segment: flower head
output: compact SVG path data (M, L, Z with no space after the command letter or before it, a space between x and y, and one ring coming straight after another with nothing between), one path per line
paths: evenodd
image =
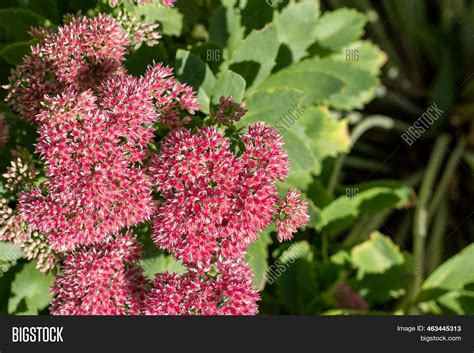
M148 287L148 282L142 274L138 265L141 249L130 233L123 235L117 235L116 239L96 247L77 251L68 256L64 262L62 268L63 274L56 277L52 292L54 296L50 309L53 315L121 315L128 314L135 315L140 313L143 299Z
M243 258L251 242L255 241L258 233L271 223L277 212L279 200L275 183L277 176L286 174L285 157L283 151L278 151L278 141L274 141L269 156L260 156L271 160L263 165L254 165L251 156L258 153L260 135L257 135L257 141L252 140L253 135L250 129L245 141L254 148L240 158L230 151L231 141L216 128L200 128L195 135L185 129L173 130L166 138L157 157L152 161L151 170L156 188L163 199L157 206L154 222L153 238L157 246L172 252L185 263L204 268L208 268L219 259L238 260ZM284 167L283 171L276 170L280 166Z
M220 99L219 104L217 110L213 114L213 118L218 122L224 124L228 124L232 122L237 122L248 112L243 103L235 103L232 97L228 97L226 98L222 96Z
M287 178L289 170L289 162L288 157L283 148L284 144L283 137L273 128L267 125L260 123L256 123L248 128L248 132L241 137L246 149L242 157L246 165L250 172L258 170L262 170L271 178L283 181Z
M173 274L166 274L158 275L155 280L155 285L149 295L145 305L145 314L150 315L255 315L258 311L257 303L259 296L252 284L252 271L242 263L218 263L215 276L207 277L201 273L188 273L183 275Z
M290 189L287 194L284 201L281 202L279 216L277 223L279 241L290 240L293 238L293 233L295 233L299 227L303 227L309 220L308 207L308 203L302 199L301 193L298 190Z
M1 198L0 201L0 240L9 241L19 246L23 252L23 254L27 260L36 260L36 267L42 272L47 272L55 267L59 260L59 255L52 250L44 235L32 230L25 221L16 211L9 207L5 199Z
M153 46L158 44L158 41L161 37L157 30L159 26L158 24L150 24L135 17L131 15L127 12L120 11L117 17L117 19L121 24L124 29L128 34L130 41L131 45L136 46L144 43L149 46Z
M152 135L145 127L135 128L133 124L153 118L144 114L140 115L143 120L134 121L133 103L129 102L127 94L120 96L122 90L114 91L114 85L110 83L111 96L117 96L101 102L107 107L114 102L130 108L129 112L119 107L111 111L102 110L97 104L96 99L89 90L78 95L74 90L47 100L44 109L37 119L40 124L37 150L46 161L46 194L36 188L20 195L20 212L32 228L47 235L52 247L58 251L71 251L77 246L94 244L106 240L122 228L134 225L149 218L153 210L153 203L151 195L151 182L140 167L133 165L143 154L143 150ZM131 94L133 100L136 104L143 103L143 108L146 113L146 99L140 101L138 96ZM123 88L128 94L135 91L125 84Z
M8 88L9 92L6 101L28 121L34 121L35 117L42 109L42 101L45 95L55 95L61 92L66 86L71 87L79 91L93 87L110 77L125 72L122 63L127 47L130 43L127 34L116 20L109 16L101 15L94 18L81 17L73 19L70 23L58 28L57 32L46 32L43 40L32 48L32 53L25 57L22 64L17 66L10 76Z
M174 128L180 127L181 125L189 120L189 114L193 115L200 107L195 93L191 87L178 82L174 79L172 69L161 64L156 64L149 67L143 79L149 84L149 90L160 113L160 121L165 125Z

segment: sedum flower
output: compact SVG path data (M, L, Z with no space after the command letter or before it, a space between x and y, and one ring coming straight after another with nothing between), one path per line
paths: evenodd
M40 171L36 169L33 163L26 161L18 156L16 159L11 161L9 166L7 168L6 172L2 175L6 180L5 188L11 192L23 190L32 184L35 178L39 175Z
M258 311L257 303L259 296L252 284L252 272L244 263L218 263L215 276L210 276L197 272L189 272L183 275L164 273L156 277L154 286L147 298L144 311L145 315L255 315Z
M41 272L45 273L53 269L59 261L59 255L51 249L44 235L41 234L30 229L25 221L12 209L8 205L5 199L1 198L0 201L0 240L9 241L19 246L22 250L24 255L27 260L36 260L36 266Z
M126 12L120 11L117 17L117 19L121 24L124 29L128 34L129 39L132 46L136 46L140 45L144 43L149 46L157 45L161 36L156 29L160 26L157 24L150 24L135 17Z
M233 122L237 122L247 113L247 109L245 107L244 103L235 103L232 97L228 97L226 98L222 96L220 99L219 104L216 111L212 115L213 119L222 124L228 124Z
M279 216L277 223L279 241L290 240L293 238L293 233L297 232L297 229L304 226L309 221L308 208L308 203L302 199L301 193L297 190L291 188L286 195L285 199L281 202Z
M230 140L215 128L207 127L199 129L195 135L185 129L173 130L165 139L159 154L150 165L156 188L162 198L156 209L152 236L157 246L172 253L184 263L202 268L210 268L215 261L228 260L239 260L243 258L251 242L255 241L259 232L271 223L277 215L280 203L275 183L286 175L288 168L288 160L282 148L282 139L274 129L258 123L250 127L242 139L248 148L240 158L230 151Z
M150 93L154 100L156 106L160 113L160 120L164 125L172 128L176 128L181 126L189 120L189 114L193 115L200 107L195 93L191 87L180 83L174 79L172 69L161 64L155 64L149 67L143 79L149 84Z
M127 47L130 43L127 33L122 29L119 22L107 15L100 15L94 18L79 17L74 19L68 24L58 28L57 32L46 32L43 40L33 47L30 55L26 56L22 63L13 70L9 79L7 102L28 121L33 122L36 115L41 111L43 98L47 95L56 95L68 86L80 91L93 87L110 77L125 72L122 64Z
M283 148L284 144L283 137L273 128L267 125L260 123L249 126L247 133L242 136L242 140L245 145L245 151L242 157L250 173L260 170L268 174L270 178L282 181L286 180L289 170L289 162L288 157Z
M143 299L148 287L148 283L137 263L141 255L141 248L132 235L128 233L124 235L117 235L115 239L109 242L92 248L75 251L66 258L62 267L63 274L56 277L52 291L55 296L51 303L50 310L53 315L135 315L140 313Z
M133 129L134 124L150 120L154 117L136 112L143 120L134 121L135 115L132 105L144 104L136 109L146 109L146 97L142 102L134 94L134 88L126 85L122 87L130 95L132 103L128 100L129 96L121 97L121 90L113 91L114 87L110 82L109 100L102 100L105 106L120 100L123 105L110 112L100 109L90 90L79 94L73 91L46 100L44 111L36 117L40 124L37 150L46 162L46 192L37 188L21 194L19 209L21 214L32 228L48 236L48 240L55 251L70 251L81 245L89 245L104 241L124 227L128 227L147 220L152 213L153 205L151 194L151 182L142 169L134 164L143 154L143 148L153 135L144 127ZM148 101L150 108L152 103Z

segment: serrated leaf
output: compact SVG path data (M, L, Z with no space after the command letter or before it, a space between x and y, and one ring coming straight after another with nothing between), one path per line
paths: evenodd
M366 17L361 13L353 9L343 8L334 11L324 12L316 26L316 38L321 46L334 51L338 50L361 37L363 33L363 29L366 23Z
M268 245L271 244L270 230L266 228L258 238L257 241L251 244L246 255L246 261L248 265L252 270L254 275L253 283L256 289L260 291L264 289L266 281L266 277L268 268Z
M280 12L276 12L274 20L278 33L278 41L290 49L292 62L297 62L307 55L307 50L316 40L316 27L319 15L319 1L305 1L297 3L292 2Z
M349 134L348 121L345 119L338 120L331 118L329 110L325 107L311 107L304 110L302 117L298 119L298 123L304 130L309 139L308 143L313 153L313 155L317 163L312 170L313 174L318 175L321 171L323 160L329 157L335 157L339 154L349 152L350 148L350 138Z
M259 30L254 30L243 40L240 43L230 58L229 67L231 70L241 75L246 80L248 89L258 86L265 78L269 76L275 64L279 46L277 38L277 32L275 27L272 25Z
M310 59L290 66L270 76L259 86L259 90L264 89L273 89L290 88L299 90L306 95L303 105L304 107L317 104L329 98L333 95L343 90L344 84L342 80L338 78L332 73L324 73L319 64L320 59Z
M305 106L320 104L328 105L334 108L343 110L360 109L374 97L376 88L379 82L377 78L373 76L368 72L346 62L341 62L331 58L322 58L315 57L290 66L269 77L261 86L263 88L274 87L286 87L299 89L308 94L305 101Z
M358 278L360 279L367 273L371 274L378 273L383 273L392 267L404 263L404 258L398 246L394 244L390 238L378 232L374 232L370 234L370 239L352 248L351 253L352 264L358 271Z
M234 102L242 102L245 93L246 83L244 79L239 75L230 70L226 70L219 75L215 84L212 90L212 95L211 104L218 104L221 96L227 97L232 96Z
M35 314L47 307L52 297L49 289L53 281L53 277L51 274L47 275L42 274L35 266L35 262L28 262L19 273L18 272L11 286L12 295L9 300L8 305L8 314ZM18 313L17 310L23 300L26 305L27 310L23 312Z
M214 75L206 63L205 63L196 55L191 53L191 52L179 49L176 54L176 62L177 60L176 70L177 76L184 82L192 86L197 92L197 98L201 106L201 110L208 115L210 106L211 94L216 81Z
M367 71L374 75L379 75L381 67L387 62L387 56L379 47L368 41L358 41L343 47L339 52L331 55L330 57L338 61L349 63L359 68Z

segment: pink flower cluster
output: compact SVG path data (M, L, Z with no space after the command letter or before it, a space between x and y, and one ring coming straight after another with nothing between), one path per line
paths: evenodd
M53 289L54 298L49 310L56 315L135 315L141 313L141 308L148 286L148 282L142 274L141 269L138 264L140 257L141 248L131 234L117 235L115 240L95 247L74 253L65 260L62 267L63 274L56 277L55 285Z
M238 157L230 150L231 142L220 130L210 127L200 129L195 135L185 128L172 131L166 138L159 153L152 162L151 169L156 187L163 199L157 206L152 236L157 246L171 252L184 263L202 268L208 268L218 261L242 259L247 251L249 244L254 241L260 232L273 221L280 211L276 181L285 179L288 172L288 159L282 147L283 143L282 137L272 128L262 124L255 124L241 137L246 149L242 156ZM281 223L280 232L284 234L279 238L287 239L291 233L296 231L295 227L304 225L307 221L307 215L302 212L294 214L289 213L286 223ZM290 196L292 205L303 212L306 206L296 191L292 191Z
M232 97L220 97L219 105L218 106L216 112L213 113L213 118L218 122L224 124L228 124L232 122L237 122L246 114L247 110L243 103L235 103Z
M150 181L141 168L134 166L134 162L139 162L146 152L144 148L153 137L152 129L144 127L144 123L152 123L154 117L152 100L141 99L133 94L133 89L124 82L121 86L128 94L129 103L108 110L99 108L92 93L88 91L77 94L73 91L45 100L45 109L36 118L40 124L37 150L46 161L46 174L49 178L46 184L47 194L36 188L20 195L20 212L32 228L48 235L48 239L55 251L70 251L81 245L91 245L104 241L124 227L128 227L147 220L153 212ZM109 95L109 100L104 100L104 105L115 102L120 93L115 96ZM114 86L110 83L109 88Z
M0 240L5 241L9 241L19 246L27 260L36 260L36 267L42 272L47 272L53 269L57 264L59 256L51 248L43 235L30 229L27 224L17 212L10 207L5 199L0 198Z
M170 116L176 117L180 115L180 109L185 109L192 115L199 107L192 89L175 81L171 70L160 65L152 66L144 77L136 78L126 74L122 63L128 39L118 22L106 15L91 19L81 17L58 29L58 33L49 36L32 50L43 54L38 57L34 55L27 57L15 72L10 86L9 99L11 106L29 118L33 114L39 127L37 150L46 162L46 192L37 188L21 195L19 211L33 229L47 235L53 249L57 251L70 251L81 245L90 245L106 241L124 227L129 227L149 219L153 210L153 201L151 195L151 183L140 165L147 154L147 148L154 138L153 124L160 119L164 121ZM54 75L51 93L45 87L42 78L45 74L45 62ZM23 69L27 66L37 74L28 76ZM22 73L24 80L16 81L17 73Z
M191 272L181 276L175 273L158 275L155 280L155 284L146 301L144 312L148 315L255 315L258 311L257 303L259 296L252 284L252 272L244 263L219 263L215 274L212 276Z
M17 211L8 213L8 220L17 219L28 235L22 242L42 247L45 260L43 269L52 269L60 257L64 258L61 275L56 278L53 290L55 297L51 306L52 313L60 315L79 315L158 314L247 315L257 313L258 294L252 284L252 272L244 263L248 247L265 227L276 221L280 240L291 239L293 233L308 221L307 205L296 190L290 190L285 199L280 201L276 183L287 178L289 165L282 138L275 129L260 123L250 126L244 134L233 138L241 140L242 150L237 154L230 138L215 127L198 127L192 130L184 127L199 108L193 89L174 80L172 70L159 64L152 65L142 77L130 77L123 65L125 50L131 41L118 22L107 15L92 19L78 17L56 31L44 33L44 38L11 76L8 99L11 106L28 120L36 122L39 135L35 149L44 162L47 181L20 193ZM152 285L145 279L139 266L140 246L129 229L153 217L152 238L157 246L171 253L188 268L186 274L159 274ZM220 119L239 120L245 112L244 107L222 98ZM156 143L155 128L163 126L172 128L159 147L159 153L152 157L150 147ZM153 190L159 200L153 200Z
M124 29L127 33L130 39L131 45L139 45L143 43L149 46L153 46L158 44L158 40L162 37L157 31L159 24L150 24L135 17L131 15L127 12L120 11L118 15L117 14L117 19L121 24Z
M14 109L20 113L26 120L33 121L42 108L42 102L45 95L55 95L61 93L66 87L71 87L79 91L95 87L108 78L124 73L124 68L122 64L127 47L130 43L127 34L116 20L108 16L101 15L92 19L80 17L71 21L68 25L61 27L55 32L50 33L37 45L32 48L32 52L11 74L9 87L9 94L6 99Z

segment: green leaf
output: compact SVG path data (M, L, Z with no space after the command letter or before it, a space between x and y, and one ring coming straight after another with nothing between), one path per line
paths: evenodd
M274 264L270 267L268 277L275 281L276 285L277 294L289 313L296 314L315 314L316 308L322 306L323 302L318 294L318 290L316 280L316 272L313 263L313 252L310 245L307 241L301 241L294 244L280 256Z
M227 97L232 96L234 102L242 102L244 96L246 84L245 80L239 75L230 70L226 70L218 76L217 80L212 91L212 96L211 103L218 104L221 96Z
M331 107L342 110L360 109L374 97L376 88L379 81L367 71L345 62L341 62L331 58L326 58L322 59L317 57L300 62L282 70L271 76L262 83L261 87L268 88L286 87L299 89L308 94L305 101L305 106L320 104L328 105Z
M448 314L453 312L459 315L474 315L474 292L470 291L452 291L440 297L438 300L439 303L450 310Z
M177 8L169 7L164 6L158 2L133 6L129 11L139 18L144 18L147 23L160 23L160 33L170 36L180 36L183 29L183 16Z
M319 1L305 1L297 3L292 2L280 12L276 12L274 22L278 32L278 38L279 42L287 47L291 53L291 62L297 62L307 55L307 50L316 40L316 31L319 14Z
M277 37L277 32L275 26L268 26L263 29L252 31L239 45L231 57L230 64L230 69L245 78L248 89L258 86L265 78L269 76L275 64L279 45Z
M331 58L343 62L347 62L359 68L367 71L374 75L380 75L381 68L387 60L387 56L379 47L368 41L357 41L345 46L337 53L331 55Z
M19 65L22 61L23 57L31 52L31 46L36 42L34 41L30 41L26 42L18 42L7 45L0 51L0 55L4 60L13 65Z
M13 244L14 243L4 241L0 241L0 261L5 262L14 262L22 257L23 255L21 248L17 245Z
M257 240L257 241L251 244L248 251L246 255L246 261L249 267L252 269L254 276L253 282L256 289L260 291L264 289L266 281L266 277L268 268L268 245L272 243L270 235L270 230L266 229L262 233Z
M366 17L361 13L352 9L343 8L329 12L324 12L316 26L316 38L321 46L334 51L338 50L361 37L363 33L363 29L366 23Z
M316 230L321 231L324 229L329 231L336 232L344 230L350 227L361 214L367 214L372 215L385 209L393 207L399 208L408 206L412 203L413 197L413 190L402 183L394 180L377 180L373 181L349 186L345 190L350 192L350 194L339 197L326 206L320 211L316 220Z
M338 154L350 152L350 138L349 134L348 121L345 119L338 120L331 118L329 110L325 107L308 107L299 120L298 118L298 124L303 127L305 132L309 139L308 143L313 153L316 164L313 168L312 172L316 175L320 174L322 166L322 162L329 157L337 157Z
M404 262L401 264L392 266L384 272L380 274L379 273L365 274L362 279L356 278L349 281L349 283L354 290L363 294L365 300L371 303L381 303L390 298L397 299L405 295L412 280L415 272L415 267L413 259L409 254L403 254L404 258Z
M13 295L9 300L8 305L8 314L28 314L33 315L47 307L52 297L49 289L53 281L53 277L51 274L45 275L37 270L34 261L26 264L20 272L16 275L11 287L11 291ZM26 311L22 311L20 304L24 302L26 306Z
M28 33L29 28L39 26L43 22L43 18L38 15L24 9L18 8L10 8L6 9L0 9L0 42L16 42L27 41L31 39Z
M201 106L201 110L208 115L210 105L211 93L214 87L216 81L214 75L208 66L196 55L191 53L191 52L180 49L176 52L177 68L176 72L179 78L184 82L192 86L197 92L197 98Z
M146 277L153 280L157 274L162 273L175 273L182 274L186 272L186 269L180 261L176 260L173 256L164 254L159 255L148 259L141 260L140 263Z
M389 237L385 236L378 232L374 232L370 234L370 239L352 248L351 252L352 264L358 271L358 278L360 279L367 273L383 273L395 265L399 265L404 262L404 258L397 245L396 246Z
M452 290L460 290L469 284L474 283L474 244L471 244L459 253L448 260L438 267L425 281L421 290L426 291L435 289Z
M260 85L259 89L270 89L291 88L299 90L305 93L306 95L303 105L308 106L320 103L329 98L334 94L342 91L344 87L344 83L331 72L327 73L321 68L320 59L311 59L293 65L274 74L269 77Z
M230 5L226 7L222 6L217 9L211 19L209 31L210 41L220 44L224 48L223 57L228 60L231 58L236 48L237 48L244 38L244 33L245 29L241 26L241 16L239 10Z
M12 267L16 264L18 259L22 258L23 253L20 247L16 245L9 242L0 241L0 277Z

